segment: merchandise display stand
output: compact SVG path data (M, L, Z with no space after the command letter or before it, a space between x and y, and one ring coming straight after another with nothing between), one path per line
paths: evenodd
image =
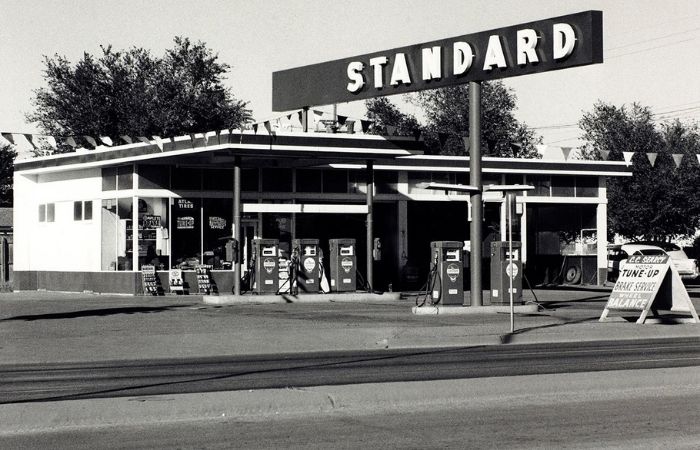
M210 295L211 294L217 293L216 287L211 277L211 271L213 267L212 265L200 265L196 267L195 271L197 278L198 289L200 294Z
M143 290L144 294L149 295L155 295L153 296L163 295L163 290L158 277L156 273L154 265L143 265L141 270L142 274L142 278Z

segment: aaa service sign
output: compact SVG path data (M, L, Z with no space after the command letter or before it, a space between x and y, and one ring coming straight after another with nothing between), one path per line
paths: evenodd
M698 317L687 292L678 273L671 263L669 255L633 255L628 258L627 262L620 271L620 275L614 287L599 321L605 321L610 310L631 311L641 311L640 317L637 323L644 323L647 315L650 310L656 314L657 310L668 310L676 312L688 312L693 316L694 322L698 322Z

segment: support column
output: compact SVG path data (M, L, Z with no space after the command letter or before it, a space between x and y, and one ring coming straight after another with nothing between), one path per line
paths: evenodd
M499 209L500 217L500 241L507 241L507 208L506 204L507 202L504 198L504 201L500 205Z
M481 128L480 124L481 108L481 83L472 81L468 83L469 101L469 153L470 185L475 186L478 190L470 194L470 199L472 211L472 220L470 224L470 268L471 284L470 288L471 306L482 306L482 244L483 210L482 195L481 150L480 138Z
M527 202L523 201L522 204L522 213L520 217L520 230L521 252L521 262L523 266L523 272L525 266L527 262L528 242L527 237ZM527 191L525 191L523 197L520 199L525 199L527 195ZM516 207L517 209L517 202Z
M302 110L302 115L301 119L302 131L304 132L308 132L308 114L309 108L305 106Z
M607 203L598 203L596 213L597 259L597 281L598 285L603 285L607 280Z
M367 167L366 171L367 179L367 192L366 196L367 212L366 229L367 227L366 258L366 270L367 282L370 292L374 291L373 270L373 256L372 252L373 248L373 206L374 184L373 161L367 161Z
M241 253L240 249L242 245L241 240L241 176L240 157L236 156L234 160L233 191L233 215L232 234L237 246L235 253L234 272L234 295L239 296L241 293Z

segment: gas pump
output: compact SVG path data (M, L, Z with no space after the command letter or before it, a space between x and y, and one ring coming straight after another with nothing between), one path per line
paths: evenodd
M463 268L462 255L463 243L459 241L433 241L431 244L431 270L436 278L432 288L431 297L434 304L439 303L443 305L462 305L464 301L463 282Z
M259 294L266 293L276 293L278 290L279 277L278 256L279 241L276 239L253 239L253 249L255 286L252 291Z
M491 304L500 305L505 305L510 303L509 293L510 285L510 277L512 273L513 280L512 284L513 288L512 292L514 304L522 304L522 283L521 242L515 241L512 242L512 266L510 262L509 247L509 241L493 241L491 244L491 260L490 264L491 278Z
M231 238L226 240L225 247L225 261L233 265L238 261L239 253L238 245L236 240Z
M356 291L356 243L355 239L329 239L330 261L330 290L333 292Z
M320 248L318 239L295 239L292 241L293 253L296 252L296 256L298 263L296 270L296 275L297 289L303 292L310 292L317 293L320 289L320 275L319 266Z

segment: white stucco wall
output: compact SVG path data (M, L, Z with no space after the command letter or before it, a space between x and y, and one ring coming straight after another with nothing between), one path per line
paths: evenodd
M84 170L25 176L16 172L14 191L15 197L14 208L15 230L15 270L93 271L100 271L101 215L101 193L102 185L100 169L88 169ZM74 220L74 201L93 201L92 220ZM55 203L55 222L39 222L39 204Z

